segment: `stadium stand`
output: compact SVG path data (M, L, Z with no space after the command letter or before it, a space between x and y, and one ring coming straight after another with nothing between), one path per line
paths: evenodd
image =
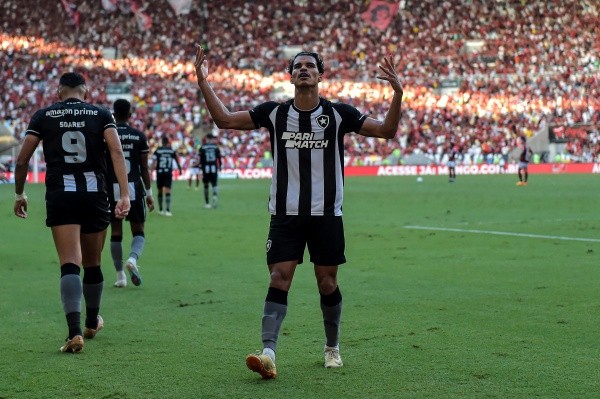
M208 48L212 81L230 109L247 109L269 98L284 97L288 77L284 71L290 51L296 46L320 52L326 61L327 84L321 86L322 95L334 99L338 96L375 117L388 107L389 88L375 80L377 64L385 54L393 53L405 82L404 112L397 140L385 141L351 135L345 140L347 163L398 162L414 154L424 155L436 163L443 163L450 142L462 147L463 163L499 162L508 157L519 135L532 136L552 125L588 125L587 133L566 141L560 160L589 162L599 160L600 78L600 7L596 0L492 1L425 0L393 2L400 7L383 31L362 14L369 11L369 2L333 0L292 0L273 7L269 0L246 1L236 0L207 1L193 0L190 13L178 15L167 1L93 0L50 2L42 0L16 0L0 4L0 87L0 119L19 140L33 111L56 100L52 83L71 64L89 80L93 102L110 106L106 91L107 83L124 82L130 84L136 110L134 126L147 132L153 144L164 134L171 135L183 156L198 144L199 133L214 130L196 89L193 65L194 43L200 42ZM265 132L218 131L227 166L259 166L270 146Z

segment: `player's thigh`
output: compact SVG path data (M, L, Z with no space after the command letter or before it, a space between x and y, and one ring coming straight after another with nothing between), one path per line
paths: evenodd
M303 255L306 242L302 220L297 216L283 216L271 215L270 226L266 246L267 264L270 265L282 262L295 261L300 264L303 262Z
M51 230L55 246L59 259L59 265L61 266L67 263L72 263L78 265L82 265L82 254L80 242L80 225L74 224L62 224L64 225L51 226Z
M101 252L102 252L106 236L106 229L100 232L88 233L82 233L80 238L81 242L82 262L83 267L88 267L99 266L101 263Z
M307 244L310 256L310 261L316 265L329 266L336 266L346 262L345 253L345 242L343 221L341 216L311 216L311 221Z

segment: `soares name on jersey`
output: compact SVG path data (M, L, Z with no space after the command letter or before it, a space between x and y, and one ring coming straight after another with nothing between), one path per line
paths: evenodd
M59 124L61 128L83 128L85 127L85 123L84 121L72 122L65 122L61 121Z

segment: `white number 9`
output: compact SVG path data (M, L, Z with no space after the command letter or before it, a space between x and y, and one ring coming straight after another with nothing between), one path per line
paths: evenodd
M63 134L62 139L62 147L69 155L64 156L65 163L81 163L85 162L87 158L86 143L85 137L83 133L79 131L68 131Z

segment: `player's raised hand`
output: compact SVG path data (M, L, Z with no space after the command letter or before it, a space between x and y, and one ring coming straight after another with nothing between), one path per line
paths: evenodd
M196 53L195 64L194 62L196 74L198 84L207 79L208 73L208 67L206 57L204 50L202 46L196 43Z
M376 76L378 79L385 80L391 84L394 91L401 94L403 93L403 88L397 73L393 59L392 55L387 55L389 56L384 57L383 64L377 65L382 73Z

